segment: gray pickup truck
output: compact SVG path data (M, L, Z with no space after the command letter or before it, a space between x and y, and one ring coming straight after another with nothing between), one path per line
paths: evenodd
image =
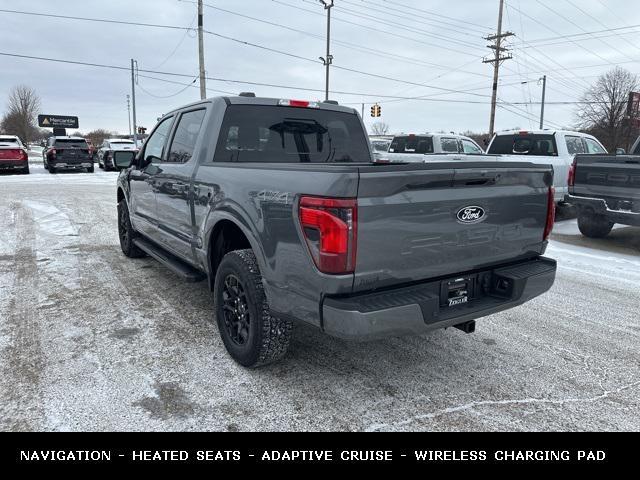
M567 202L576 206L578 214L578 227L583 235L593 238L602 238L609 234L615 223L640 227L640 137L631 152L639 152L635 155L576 155L570 168L568 177L569 193L565 198Z
M206 280L213 291L215 316L223 342L231 356L243 366L254 367L279 359L287 349L294 320L308 323L331 335L349 339L368 339L425 332L453 325L468 333L474 330L475 319L522 304L548 290L555 280L556 262L543 256L554 219L552 167L524 162L485 161L375 164L362 121L355 110L327 102L268 99L246 94L236 97L219 97L188 105L163 116L130 166L125 164L117 180L118 226L122 251L129 257L151 255L188 281Z

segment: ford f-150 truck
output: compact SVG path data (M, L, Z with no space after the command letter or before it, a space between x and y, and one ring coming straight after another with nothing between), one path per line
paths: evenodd
M582 132L555 130L537 130L531 131L509 130L495 133L487 149L488 154L498 155L506 161L515 161L519 159L540 164L551 164L554 170L554 185L557 202L563 202L568 191L567 181L569 168L576 154L607 154L606 150L594 136Z
M349 339L368 339L426 332L451 325L471 333L478 318L519 305L548 290L555 279L556 261L543 256L554 219L552 168L542 165L490 161L375 164L362 121L356 110L328 102L259 98L248 94L208 99L172 111L161 118L130 167L120 171L117 190L119 239L123 253L131 258L149 254L189 281L206 280L213 291L215 316L224 345L234 360L250 368L279 359L287 349L294 320L308 323L331 335Z
M609 234L615 223L627 225L640 226L640 155L576 155L568 175L569 193L566 197L566 201L577 207L579 229L584 236L595 238L601 238Z

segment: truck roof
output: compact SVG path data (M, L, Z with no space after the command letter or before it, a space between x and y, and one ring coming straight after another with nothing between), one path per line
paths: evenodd
M202 104L211 103L217 100L222 100L229 105L253 105L276 106L289 106L282 103L286 101L308 103L308 108L315 108L323 110L330 110L350 114L357 113L356 109L318 100L302 100L286 98L253 97L249 96L219 96L217 97L211 97L206 99L182 106L164 114L163 117L167 115L186 108ZM303 107L305 105L290 105Z
M572 135L578 135L582 136L593 137L593 135L587 133L569 130L557 129L508 129L510 130L497 131L495 135L516 135L522 133L532 134L553 135L557 133Z

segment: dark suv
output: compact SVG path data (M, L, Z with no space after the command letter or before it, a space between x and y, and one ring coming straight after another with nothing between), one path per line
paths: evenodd
M43 153L43 160L45 169L48 169L50 173L54 173L59 169L85 169L90 173L94 172L93 154L90 149L85 139L81 137L61 136L53 136L48 139L47 145Z

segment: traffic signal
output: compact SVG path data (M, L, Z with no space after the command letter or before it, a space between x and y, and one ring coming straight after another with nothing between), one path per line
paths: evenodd
M146 132L146 127L138 127L137 129L137 133L140 134L145 134Z
M374 117L380 117L381 115L381 106L377 104L374 104L371 108L371 116Z

